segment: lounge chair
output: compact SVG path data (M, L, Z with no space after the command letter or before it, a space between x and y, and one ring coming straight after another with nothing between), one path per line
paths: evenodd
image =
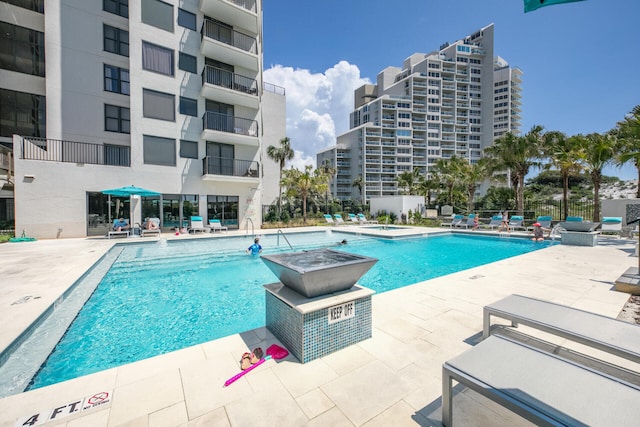
M340 214L333 214L336 225L342 225L346 224L344 220Z
M603 217L601 224L601 234L610 233L617 234L620 239L622 232L622 217Z
M480 224L479 227L482 228L487 228L492 229L496 228L500 226L502 222L502 215L494 215L493 217L492 215L490 222L487 224Z
M130 237L130 227L125 230L117 231L115 228L118 221L118 219L114 219L112 225L112 227L110 231L108 231L108 239L109 239L113 236L122 235L126 237ZM126 221L127 227L129 224L128 219L124 219L125 223Z
M330 214L324 214L324 219L325 217L326 222L332 225L335 225L335 222L333 218Z
M149 218L148 220L142 228L141 231L141 237L144 237L146 235L150 235L155 234L159 236L161 232L160 227L160 219L158 218ZM155 228L147 228L147 226L149 222L155 224Z
M464 221L454 226L461 228L463 227L468 229L469 227L473 228L475 225L475 220L476 214L469 214L467 218L467 220L465 223Z
M521 229L526 231L526 228L523 224L524 220L523 216L515 215L510 218L509 225L509 230L512 230Z
M583 217L579 216L567 216L565 220L565 222L583 222Z
M204 232L209 231L204 226L203 220L202 217L198 216L191 216L190 219L190 226L188 230L190 234L192 231L195 235L196 232Z
M365 215L362 213L358 213L360 214L357 214L358 219L361 224L378 224L378 221L376 220L367 219Z
M349 213L348 216L349 216L349 220L353 223L360 224L360 222L358 218L355 214L351 213Z
M441 226L448 226L451 228L453 228L455 226L457 226L463 222L464 216L459 214L455 214L450 223L441 223Z
M205 228L209 228L210 232L216 233L214 232L219 231L222 232L223 230L228 233L228 227L222 225L220 220L218 219L210 219L208 225L205 225Z

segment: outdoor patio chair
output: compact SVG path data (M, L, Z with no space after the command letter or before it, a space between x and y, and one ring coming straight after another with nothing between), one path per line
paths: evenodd
M158 218L149 218L148 220L141 229L141 237L154 234L160 236L161 232L160 227L160 219ZM149 222L153 222L151 223L155 224L155 228L147 228L148 221Z
M455 227L463 228L462 227L469 229L467 228L473 228L475 224L475 220L476 214L472 214L474 213L468 215L467 220L466 222L463 221L458 224L455 225Z
M116 236L120 235L122 236L129 237L130 235L130 228L126 230L117 231L115 230L116 224L119 220L117 218L113 220L111 228L108 232L108 238L109 240L112 236ZM124 219L124 220L128 226L129 225L129 221L128 219Z
M535 222L539 223L541 226L543 230L549 230L550 232L551 228L552 216L538 216ZM529 231L533 231L534 227L530 226L526 228Z
M526 228L523 224L524 220L523 216L515 215L510 218L509 225L508 225L510 230L514 230L519 229L526 230Z
M379 222L376 220L367 219L365 215L362 213L358 213L360 214L357 214L358 219L361 224L376 224Z
M441 223L441 226L448 226L451 228L453 228L455 226L457 226L463 222L464 216L459 214L455 214L451 221L452 222L445 223Z
M344 220L340 214L334 214L334 220L337 226L338 225L342 225L346 224Z
M192 231L195 235L196 232L204 232L209 231L204 226L203 220L202 217L198 216L191 216L190 219L190 226L188 230L190 234Z
M228 227L222 225L220 220L218 219L211 219L210 221L209 219L209 224L204 227L207 228L211 231L210 232L214 233L217 231L223 232L222 231L228 232Z
M355 214L351 213L349 213L348 216L349 216L349 220L353 223L360 224L360 222Z
M487 224L480 224L479 227L482 228L487 228L492 229L496 228L500 226L502 222L502 215L494 215L493 217L492 215L490 222Z
M335 222L333 218L330 214L325 214L324 217L327 223L332 224L330 225L335 225Z
M601 234L610 233L617 234L620 239L622 232L622 217L603 217L601 224Z

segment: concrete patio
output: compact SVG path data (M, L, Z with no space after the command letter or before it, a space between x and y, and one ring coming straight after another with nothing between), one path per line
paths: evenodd
M291 356L279 361L269 360L227 388L222 387L224 381L238 372L240 355L258 346L265 349L276 340L268 330L261 328L28 392L0 399L0 427L13 426L39 413L38 424L56 410L56 419L43 425L93 426L440 426L441 370L443 362L469 348L481 338L483 306L513 293L544 299L616 318L630 295L613 290L613 282L630 267L637 265L634 241L622 239L605 239L593 248L559 245L373 296L373 338L304 365ZM0 350L5 348L117 241L103 239L69 239L0 244L0 325ZM454 399L454 422L459 425L509 426L530 424L470 391L462 390ZM81 411L77 402L92 396L95 407ZM109 392L108 399L102 400L101 392Z

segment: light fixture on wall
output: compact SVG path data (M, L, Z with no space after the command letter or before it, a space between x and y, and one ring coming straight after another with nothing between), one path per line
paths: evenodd
M24 178L25 181L29 180L33 180L35 179L35 175L27 174L26 175L25 173Z

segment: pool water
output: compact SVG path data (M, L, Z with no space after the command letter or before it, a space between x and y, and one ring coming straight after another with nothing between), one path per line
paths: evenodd
M265 292L262 285L277 281L276 277L258 257L247 255L243 252L252 242L250 238L223 238L127 245L119 256L30 384L29 389L33 389L263 326L265 322ZM534 242L523 239L503 239L478 236L446 235L423 238L383 239L336 232L287 234L287 241L281 236L264 236L261 241L265 254L291 251L288 242L297 250L332 246L344 238L349 242L333 249L374 257L380 260L357 282L380 293L440 276L547 247L550 243Z

